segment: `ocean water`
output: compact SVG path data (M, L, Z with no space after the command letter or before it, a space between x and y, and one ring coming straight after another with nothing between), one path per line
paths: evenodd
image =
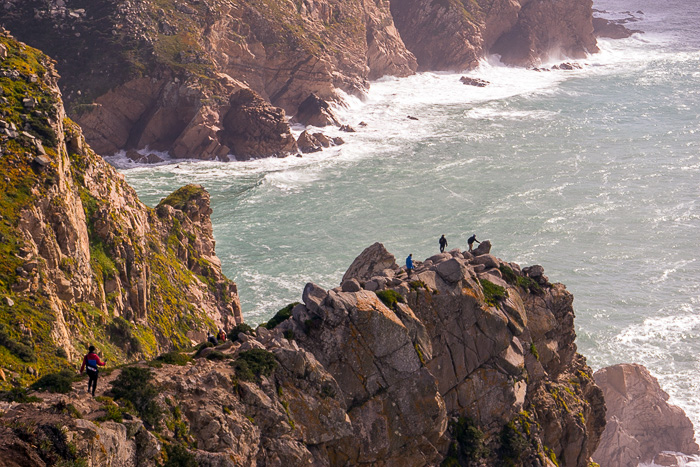
M574 295L579 349L594 369L625 361L646 365L675 402L687 412L700 434L700 123L700 3L687 1L601 0L594 5L608 18L636 18L628 26L646 31L625 40L600 40L601 52L579 61L581 70L541 72L504 67L492 56L468 75L491 82L485 89L460 84L458 73L425 73L403 79L385 78L374 83L365 99L350 98L336 111L357 133L323 132L346 139L343 146L304 156L231 163L181 161L146 167L130 165L119 156L111 159L150 206L179 186L196 181L212 194L214 231L224 272L238 283L245 320L254 323L265 321L287 303L299 300L306 281L330 288L338 285L344 271L364 248L379 240L401 261L410 253L420 260L438 252L438 236L445 234L451 247L465 248L470 234L493 242L492 254L523 265L542 264L551 281L563 282Z

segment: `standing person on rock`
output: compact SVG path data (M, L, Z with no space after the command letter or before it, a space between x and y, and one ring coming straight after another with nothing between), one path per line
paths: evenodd
M86 369L89 378L88 383L88 394L92 390L93 398L95 395L96 386L99 372L98 366L105 366L107 361L101 361L99 357L95 352L95 346L89 345L88 353L84 357L80 372L81 376Z
M470 238L469 236L468 242L469 252L473 251L473 246L474 242L481 244L480 243L476 238L476 236L474 233Z
M446 239L444 233L440 238L439 240L440 252L443 253L448 243Z
M406 266L408 274L409 279L410 278L413 270L414 268L412 257L412 253L411 255L410 253L406 259Z

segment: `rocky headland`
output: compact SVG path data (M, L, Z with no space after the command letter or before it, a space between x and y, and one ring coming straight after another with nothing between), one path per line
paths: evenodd
M0 367L0 386L24 383L66 365L81 355L87 343L100 341L102 350L111 360L126 361L147 357L190 343L188 333L218 326L232 326L242 321L236 285L223 276L214 248L208 193L201 186L186 186L167 197L154 209L144 205L121 175L88 147L78 126L65 116L53 62L39 51L0 34L0 289Z
M302 124L326 125L339 123L332 117L307 113L304 105L312 95L326 103L339 100L337 89L357 96L367 90L370 80L386 75L405 76L420 70L463 70L474 67L486 53L499 53L505 63L530 66L550 57L579 57L597 51L590 0L541 1L387 0L297 0L293 1L231 0L0 0L1 24L22 40L56 58L69 116L82 126L88 143L99 153L108 156L119 150L141 150L168 151L174 158L227 159L230 154L239 159L286 155L299 151L286 119L289 115Z

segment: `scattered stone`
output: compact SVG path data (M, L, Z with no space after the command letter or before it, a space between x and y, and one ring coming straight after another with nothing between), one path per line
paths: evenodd
M33 159L33 163L43 168L44 167L48 166L51 162L51 161L48 157L44 155L40 155Z
M6 306L10 307L14 306L15 302L9 297L5 297L3 298L3 302Z
M334 137L332 141L333 141L333 144L337 146L345 144L345 141L340 137Z
M305 130L300 135L297 141L297 145L300 151L304 153L308 153L317 152L322 150L322 145L312 134Z
M330 147L332 142L331 139L319 132L315 132L317 133L313 133L313 137L325 148L326 148Z
M614 39L621 39L629 37L636 33L644 33L640 30L632 30L617 22L598 17L593 17L592 24L593 22L594 33L596 37L600 37Z
M558 65L555 65L550 69L555 70L563 70L570 71L576 69L581 69L583 68L580 64L571 62L565 62Z
M30 98L25 98L22 100L24 108L27 109L32 109L36 106L37 102L35 98L29 97Z
M491 83L487 81L479 78L474 78L465 76L461 76L460 80L463 84L478 87L484 87L490 84Z
M339 130L344 132L353 133L355 132L355 129L352 127L348 125L341 125L339 128Z
M363 121L359 122L358 126L362 127L366 127L367 125L367 123Z
M410 115L409 115L406 117L411 120L417 120L415 121L419 120L418 118Z
M6 376L3 370L3 369L0 368L0 380L5 381L6 381Z

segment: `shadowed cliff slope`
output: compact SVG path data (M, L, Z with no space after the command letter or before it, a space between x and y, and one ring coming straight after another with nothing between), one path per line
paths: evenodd
M121 175L87 146L78 126L65 117L53 62L48 57L4 34L0 38L0 183L0 364L4 370L0 384L24 382L81 357L87 343L98 343L104 355L122 361L156 355L164 350L191 345L186 332L233 324L241 318L236 285L223 276L214 249L208 192L194 184L180 189L162 201L155 210L144 206Z

